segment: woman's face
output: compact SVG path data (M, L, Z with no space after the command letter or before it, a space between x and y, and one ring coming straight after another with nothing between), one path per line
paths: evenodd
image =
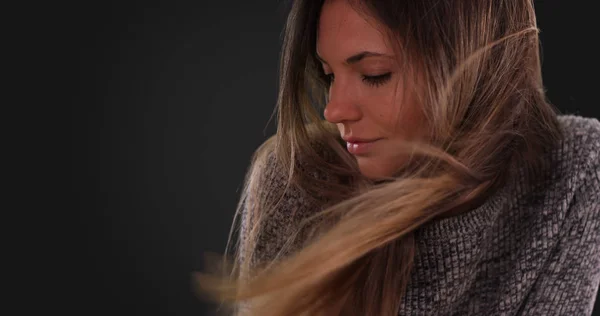
M399 64L402 56L396 56L385 35L385 28L376 21L359 14L348 4L347 0L327 0L322 8L317 36L317 54L322 61L323 71L330 79L329 99L324 113L326 120L337 125L342 138L346 141L348 150L357 160L361 173L372 179L391 176L406 160L406 155L402 154L398 145L404 140L416 140L425 129L423 115L419 107L405 91L412 91L402 79Z

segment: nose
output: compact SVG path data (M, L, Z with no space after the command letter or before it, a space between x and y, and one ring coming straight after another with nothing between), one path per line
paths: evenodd
M342 85L341 80L335 80L329 90L328 102L324 111L324 116L327 121L334 124L343 123L349 121L358 121L362 116L362 112L358 105L357 99L354 94L350 85Z

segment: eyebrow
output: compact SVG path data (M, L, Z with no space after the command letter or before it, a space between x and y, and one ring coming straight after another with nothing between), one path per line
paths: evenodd
M374 52L367 51L363 51L359 53L354 55L347 58L345 62L347 64L354 64L367 57L378 57L382 56L387 57L392 57L390 56L385 54ZM315 53L317 59L321 62L327 64L327 62L322 59L318 54L319 53Z

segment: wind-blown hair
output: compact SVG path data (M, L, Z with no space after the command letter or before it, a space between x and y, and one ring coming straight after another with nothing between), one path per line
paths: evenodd
M230 278L213 278L205 274L200 275L200 286L224 302L245 304L247 315L396 315L409 280L415 251L414 231L432 219L456 214L472 209L505 183L512 170L525 167L542 177L545 164L544 155L561 137L555 109L547 100L542 80L538 33L533 0L392 0L348 1L358 12L378 21L388 29L388 36L402 60L404 82L423 82L408 93L417 96L429 126L427 141L399 144L411 158L392 178L376 182L361 176L354 158L345 150L334 126L323 120L320 114L327 101L328 86L316 55L316 38L320 11L324 0L294 0L285 27L283 47L280 64L280 80L277 113L277 133L257 150L246 178L246 186L237 211L244 219L243 239L235 249L235 261ZM309 219L294 223L283 238L289 238L276 257L261 257L261 238L266 224L278 210L277 203L289 190L299 190L321 205ZM285 178L286 188L280 192L267 192L261 182L274 169Z

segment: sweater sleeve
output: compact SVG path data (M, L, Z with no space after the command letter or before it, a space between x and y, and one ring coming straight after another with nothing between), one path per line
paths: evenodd
M600 281L600 164L596 145L595 152L589 153L587 167L583 169L577 179L582 179L576 191L568 211L564 224L564 232L550 256L547 263L539 276L521 307L519 315L591 315L594 307Z

